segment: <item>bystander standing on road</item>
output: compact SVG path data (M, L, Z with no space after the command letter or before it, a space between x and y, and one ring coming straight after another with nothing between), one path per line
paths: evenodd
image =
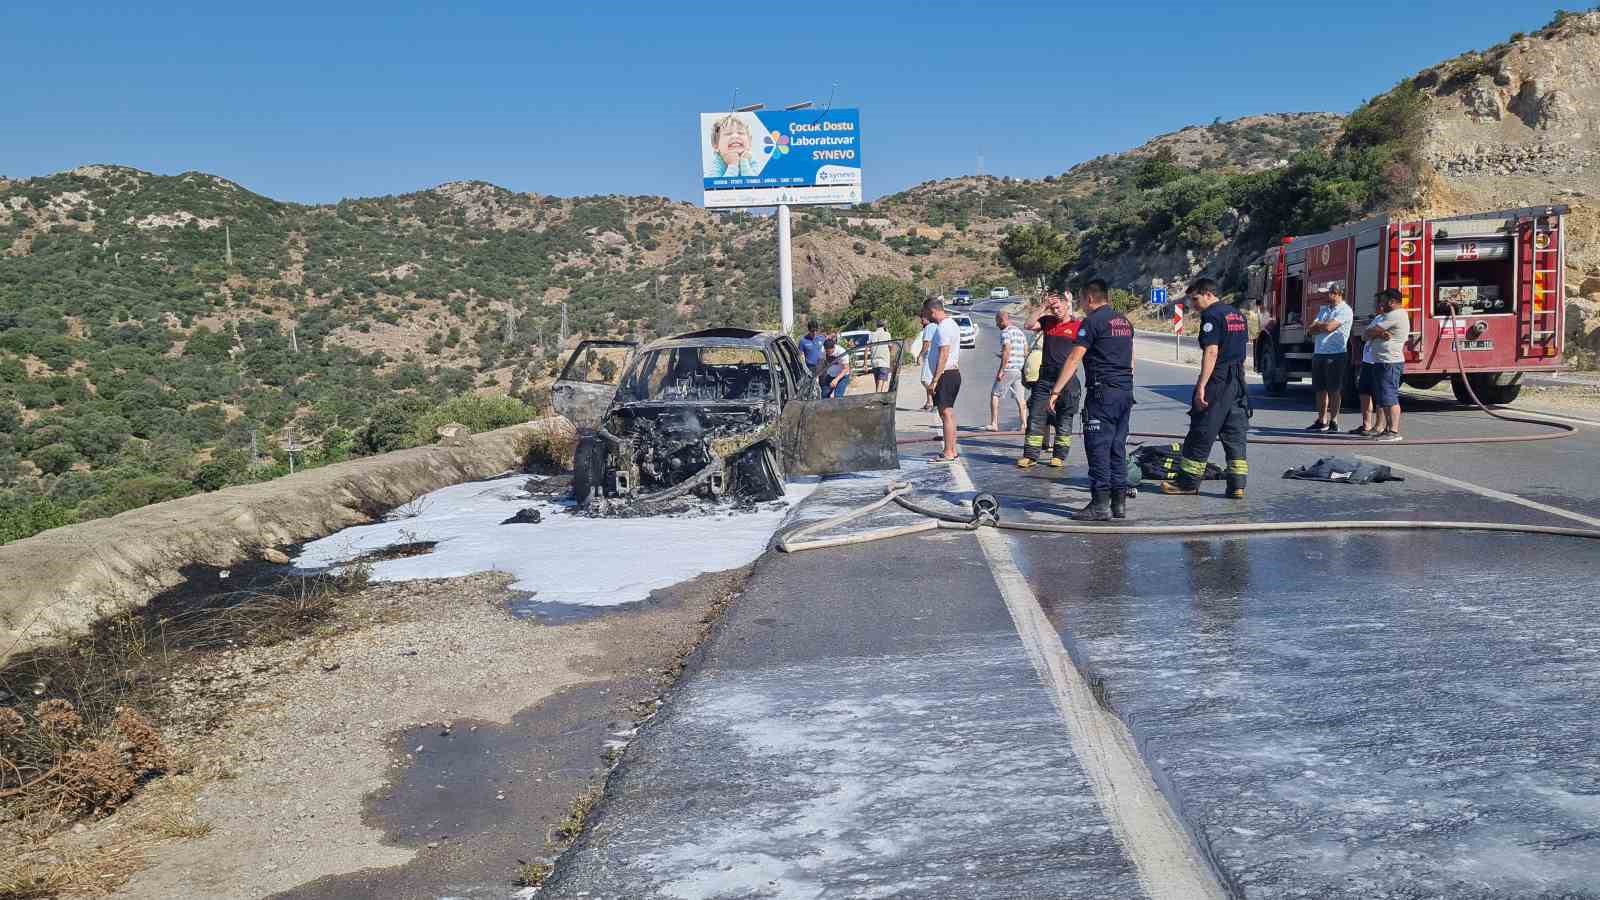
M922 411L930 411L934 409L933 390L933 360L930 355L933 337L937 330L937 326L930 317L925 307L918 315L923 326L918 339L917 363L920 371L920 380L925 392L926 401Z
M1327 291L1328 302L1321 307L1306 332L1315 338L1311 370L1316 406L1316 418L1306 431L1334 433L1339 431L1336 420L1342 403L1344 382L1349 367L1347 347L1353 321L1353 311L1345 300L1343 288L1336 286Z
M1108 286L1103 279L1089 280L1084 291L1087 315L1079 324L1077 338L1065 364L1054 381L1049 401L1053 407L1081 364L1085 372L1086 396L1083 411L1085 452L1088 462L1091 501L1071 514L1074 520L1100 521L1125 518L1129 486L1127 479L1126 446L1133 400L1133 327L1127 317L1110 306Z
M819 376L824 358L824 339L818 332L816 321L808 321L805 335L799 340L798 345L807 367L814 377Z
M1015 402L1018 412L1020 427L1026 432L1028 417L1022 384L1023 370L1027 354L1027 338L1024 332L1013 323L1007 313L1002 311L996 314L995 320L1001 344L996 374L990 397L990 418L986 431L999 431L998 420L999 410L1002 399L1009 398Z
M1368 428L1364 406L1363 426L1374 440L1386 442L1402 442L1399 392L1404 370L1404 351L1410 333L1409 313L1403 308L1401 292L1391 287L1376 294L1380 314L1367 327L1364 334L1371 353L1372 367L1363 366L1363 375L1368 382L1360 386L1363 393L1372 396L1373 422Z
M1082 393L1081 381L1075 377L1066 382L1058 392L1056 383L1073 350L1081 323L1071 314L1070 295L1047 297L1044 309L1032 324L1040 332L1042 344L1039 376L1032 386L1029 397L1029 411L1023 444L1023 456L1016 461L1020 468L1030 468L1040 460L1050 428L1055 429L1050 465L1057 468L1064 467L1072 445L1073 421L1078 412Z
M829 337L824 344L827 361L822 376L823 397L841 398L845 396L851 376L851 369L849 353L846 349L838 345L835 339Z
M1203 277L1189 287L1189 299L1201 313L1198 340L1203 352L1201 370L1194 391L1190 412L1190 426L1183 444L1177 479L1161 483L1164 494L1198 494L1213 445L1221 438L1227 462L1227 497L1244 499L1248 471L1247 454L1249 407L1244 366L1248 345L1248 322L1242 313L1216 296L1217 282Z
M961 387L961 373L958 366L960 351L960 330L944 309L942 301L934 299L928 301L923 309L934 326L927 353L931 363L933 404L940 417L943 437L943 449L941 454L935 457L934 462L950 463L958 458L956 439L955 403Z
M869 340L872 345L870 352L870 361L874 377L875 391L882 392L887 390L891 380L891 367L893 356L892 337L884 321L878 321L876 329L871 333Z

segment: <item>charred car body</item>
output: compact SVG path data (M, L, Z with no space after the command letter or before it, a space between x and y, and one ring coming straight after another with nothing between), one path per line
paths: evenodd
M641 348L629 341L585 341L575 350L552 389L554 408L578 426L579 438L574 460L574 495L580 509L595 513L642 512L691 497L766 500L782 497L785 477L897 468L894 432L894 390L822 400L818 380L788 336L737 329L712 329L656 341Z

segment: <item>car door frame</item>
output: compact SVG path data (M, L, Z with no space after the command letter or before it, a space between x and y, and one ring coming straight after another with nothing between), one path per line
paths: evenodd
M895 425L896 403L900 361L905 345L900 341L868 343L866 349L889 342L894 348L889 389L835 399L821 397L818 376L794 365L801 358L796 347L784 371L798 381L795 394L785 405L779 421L779 445L787 475L833 475L854 472L891 470L899 467Z
M604 339L587 339L580 342L569 357L551 388L551 404L557 413L567 418L581 432L595 429L614 401L617 391L624 380L639 351L639 343L635 341ZM587 350L596 347L626 347L628 352L618 371L616 383L609 383L569 378L574 366Z

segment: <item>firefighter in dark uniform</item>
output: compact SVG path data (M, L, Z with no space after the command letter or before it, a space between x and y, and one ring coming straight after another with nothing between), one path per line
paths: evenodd
M1177 479L1161 483L1164 494L1198 494L1212 447L1220 436L1226 458L1227 497L1244 499L1248 468L1246 457L1249 406L1244 365L1248 344L1248 319L1232 305L1218 300L1216 281L1202 277L1189 288L1189 299L1201 311L1199 341L1204 356L1190 411L1191 424L1183 444Z
M1080 324L1076 344L1055 382L1050 399L1053 406L1081 364L1085 372L1086 394L1082 413L1085 452L1088 460L1091 501L1071 515L1075 520L1100 521L1125 518L1128 489L1126 458L1126 444L1133 401L1133 326L1126 317L1111 307L1106 281L1096 278L1087 283L1085 293L1087 315Z

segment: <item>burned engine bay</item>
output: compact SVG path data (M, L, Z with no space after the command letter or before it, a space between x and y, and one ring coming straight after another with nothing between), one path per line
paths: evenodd
M772 390L774 373L760 350L678 347L641 357L623 380L616 401L598 425L593 448L580 447L575 463L587 471L575 474L575 483L589 481L593 489L577 492L587 513L617 515L650 514L698 500L764 501L780 498L785 488L777 443L777 426L783 408Z

